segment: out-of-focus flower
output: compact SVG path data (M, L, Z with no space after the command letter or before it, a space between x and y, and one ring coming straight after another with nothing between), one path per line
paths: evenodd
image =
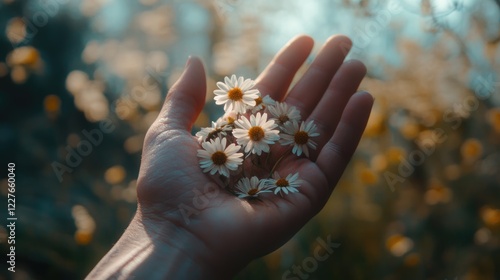
M413 122L409 121L408 121L401 126L400 129L401 134L407 139L413 139L417 137L419 135L420 129L419 125Z
M400 257L402 256L412 249L414 245L413 241L407 237L399 234L397 234L390 236L386 241L386 246L389 251L395 256Z
M100 44L96 41L91 41L89 42L88 42L82 54L82 59L84 63L90 64L94 63L100 59L102 53L101 52L101 48Z
M22 46L24 47L19 47L15 49L8 55L7 59L7 63L12 67L21 65L32 69L36 68L40 62L40 54L36 48L29 46Z
M77 244L80 245L87 245L92 241L93 237L93 232L82 230L77 230L75 233L74 237Z
M456 164L451 164L453 165L449 165L444 168L444 174L447 180L455 180L459 178L461 174L461 170L460 166Z
M71 94L75 95L79 93L85 89L88 86L89 82L89 78L87 74L85 72L77 70L72 70L68 75L66 79L66 88Z
M500 108L493 108L488 111L488 120L491 125L496 133L500 133Z
M406 152L403 148L394 146L392 146L387 149L386 153L388 161L391 164L396 164L400 163L401 159L405 157L406 156Z
M359 172L359 178L362 183L366 185L373 185L377 183L378 181L378 175L375 171L371 169L366 167L362 167Z
M74 235L75 242L80 245L88 245L92 240L96 225L94 219L90 215L85 207L81 205L75 205L72 209L72 215L74 219L75 223L77 229Z
M478 139L470 138L472 139L467 139L462 145L460 149L461 154L463 159L468 162L472 162L475 161L481 157L483 153L483 146L479 140Z
M491 227L495 227L500 226L500 209L493 208L488 206L486 206L481 209L480 214L483 221L487 226Z
M479 245L483 245L488 243L492 238L492 234L491 230L485 227L481 227L483 228L478 229L475 234L474 237L475 243Z
M28 77L28 72L27 72L25 67L21 66L14 66L11 71L11 78L13 82L17 84L21 84L25 82Z
M388 160L386 156L382 154L376 154L378 155L374 155L371 160L370 165L373 169L375 171L379 172L385 170L388 166Z
M6 29L6 33L7 37L11 43L16 44L18 44L22 42L26 39L27 32L26 31L26 25L23 19L18 17L14 18L12 18L8 23Z
M430 205L434 205L440 203L445 203L450 201L452 197L452 193L450 189L439 182L433 182L428 189L425 194L425 199L426 203Z
M83 15L89 17L91 17L98 13L98 11L102 9L102 7L109 1L107 0L87 0L83 1L80 1L80 10Z
M124 167L120 165L116 165L107 169L104 175L105 180L110 184L116 184L120 183L125 179L126 173Z
M385 129L384 120L385 122L384 115L384 114L378 110L374 109L376 110L373 110L370 116L364 132L363 135L367 137L372 137L380 135Z
M44 107L46 112L53 113L58 112L60 108L60 99L58 96L54 95L49 95L45 97L44 102Z
M52 119L56 117L60 110L61 102L60 98L56 95L47 95L44 99L44 108L46 113L50 119Z
M142 134L140 135L135 135L128 138L126 140L124 143L124 148L129 154L140 152L142 149L144 139L144 135Z
M115 112L118 117L119 118L123 120L129 120L133 119L138 116L138 104L130 98L128 97L121 97L114 102L115 108Z

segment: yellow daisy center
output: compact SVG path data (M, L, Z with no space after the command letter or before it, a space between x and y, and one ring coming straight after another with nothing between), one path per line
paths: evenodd
M248 132L248 134L251 140L256 142L261 140L261 139L265 137L265 133L263 129L262 128L258 126L253 126L255 127L250 128Z
M216 151L216 152L212 154L211 159L215 165L222 165L226 163L227 159L227 157L225 153L221 151Z
M228 91L228 98L234 101L239 101L243 99L243 93L241 89L237 87L233 88Z
M261 97L257 97L259 98L255 99L256 105L254 106L260 106L258 105L262 104L263 101Z
M289 182L284 178L281 178L276 181L276 186L279 187L287 187L289 186Z
M280 117L279 115L278 121L283 124L287 122L288 120L289 122L289 117L286 115L281 115Z
M294 140L296 144L303 145L307 143L309 139L309 136L307 132L303 131L298 131L294 136Z
M252 195L252 196L258 193L258 189L256 188L252 188L254 189L250 189L247 193L248 195Z

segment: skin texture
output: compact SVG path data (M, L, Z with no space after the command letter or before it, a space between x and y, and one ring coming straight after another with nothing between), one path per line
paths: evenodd
M257 79L257 87L263 95L270 95L274 100L285 101L299 109L303 120L314 120L321 135L313 140L318 143L318 148L311 151L311 158L285 156L276 170L283 176L297 171L304 182L298 193L281 197L265 193L261 200L242 200L216 186L212 177L202 172L196 154L200 146L190 132L193 124L205 104L206 79L202 62L197 58L189 58L183 74L169 92L160 114L147 133L144 144L142 161L138 181L138 210L129 227L118 242L90 274L89 278L100 278L177 279L226 279L232 277L252 260L269 253L281 246L323 208L357 146L366 124L374 99L366 92L355 93L366 72L365 66L359 61L343 61L352 43L346 36L334 36L327 40L306 72L289 91L291 81L312 50L313 40L307 36L298 36L290 41L274 58ZM271 157L271 162L276 161L278 157Z

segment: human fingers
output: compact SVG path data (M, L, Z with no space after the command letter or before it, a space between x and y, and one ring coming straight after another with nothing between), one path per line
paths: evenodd
M366 68L362 62L356 60L352 60L344 63L336 73L325 93L311 114L307 119L312 120L317 125L319 136L314 139L318 146L318 150L312 151L310 158L314 161L323 146L331 137L336 129L344 111L344 109L352 95L354 94L366 73Z
M348 102L345 108L339 123L333 135L329 140L322 148L320 153L317 158L316 163L325 175L327 177L328 185L333 188L339 179L352 156L358 144L367 123L373 103L373 98L368 92L361 92L353 95Z
M192 126L202 109L205 103L206 85L206 79L203 64L199 58L195 57L190 57L186 63L185 70L181 76L169 91L158 117L155 122L158 124L165 124L170 129L178 129L190 131Z
M287 103L298 108L303 116L308 116L312 111L321 99L332 79L339 68L342 64L346 56L352 45L351 41L348 37L341 35L336 35L327 40L310 67L296 85L291 90L286 99Z
M285 95L296 73L307 58L311 51L314 43L313 39L308 36L302 35L294 38L287 43L276 55L266 68L256 80L256 85L257 87L263 95L267 95L276 100L281 100Z

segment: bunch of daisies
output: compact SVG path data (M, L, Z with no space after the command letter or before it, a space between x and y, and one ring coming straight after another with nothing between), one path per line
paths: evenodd
M311 139L318 136L316 125L311 121L307 122L301 121L300 112L293 106L273 100L268 96L262 97L253 80L234 76L224 78L224 82L218 82L214 98L217 105L224 105L225 114L213 123L211 127L202 128L196 135L203 149L198 149L199 164L203 171L212 175L219 175L222 182L228 190L241 198L251 198L263 193L286 194L298 192L297 188L302 184L298 173L288 174L284 177L275 171L282 158L291 153L297 156L309 156L309 149L316 149L317 144ZM280 148L271 148L279 143Z

